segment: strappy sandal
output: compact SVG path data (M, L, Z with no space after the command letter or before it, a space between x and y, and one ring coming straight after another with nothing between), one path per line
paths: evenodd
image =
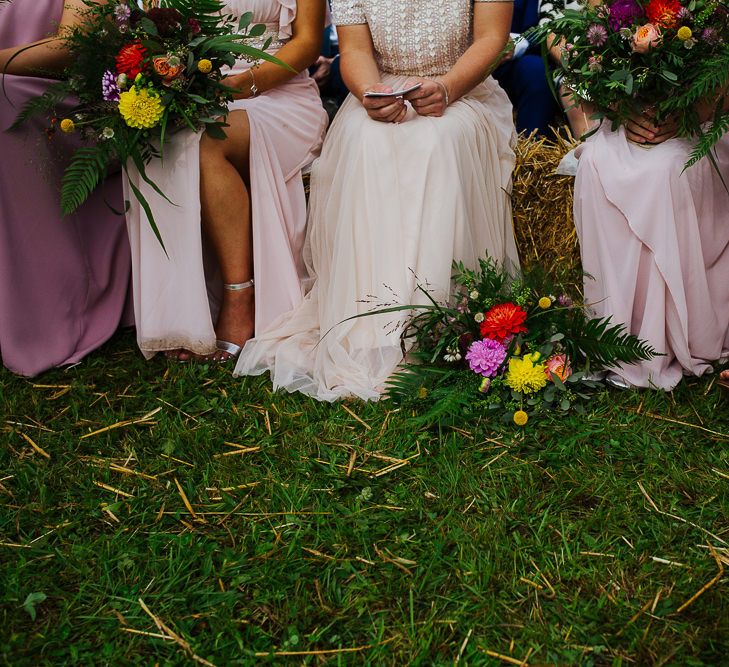
M216 358L215 353L207 358L211 361L219 363L226 363L237 359L243 349L242 346L235 344L231 342L217 339L216 342L216 350L229 355L223 358ZM254 279L241 283L223 284L223 289L229 291L238 291L254 287Z

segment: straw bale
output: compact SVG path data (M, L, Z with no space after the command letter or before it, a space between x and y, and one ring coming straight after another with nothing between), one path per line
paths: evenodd
M578 244L573 215L573 195L574 177L557 175L555 171L562 157L578 144L567 129L560 129L554 141L533 135L520 137L516 150L516 165L513 178L512 206L515 232L521 260L525 266L538 264L551 273L551 267L559 267L561 272L578 270L580 261Z

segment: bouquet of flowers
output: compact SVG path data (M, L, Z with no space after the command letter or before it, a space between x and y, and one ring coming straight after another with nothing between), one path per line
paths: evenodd
M563 44L563 53L557 71L577 102L586 101L598 108L597 117L609 119L614 130L632 116L647 113L660 122L672 117L678 121L680 137L700 137L687 167L711 152L711 148L729 128L729 112L722 112L723 101L729 81L729 3L725 0L615 0L580 10L566 10L562 16L536 29L533 34L541 40L544 51L557 43ZM698 102L707 102L715 106L710 128L703 128L695 107Z
M101 4L85 0L81 24L60 34L62 45L72 55L63 80L51 85L41 96L29 101L17 117L16 126L37 113L48 113L50 117L49 138L58 129L65 133L78 132L88 143L76 151L64 175L61 194L61 207L65 214L73 212L105 178L109 166L118 162L125 170L130 162L150 186L164 196L145 174L145 164L163 155L165 143L171 132L186 127L193 131L206 130L212 137L223 138L227 105L233 98L233 90L221 83L224 67L233 66L237 58L264 59L288 67L265 52L266 42L258 48L244 42L253 39L261 40L266 26L251 24L252 14L246 14L236 21L222 13L223 5L219 0L162 0L161 5L144 11L134 2L114 0ZM149 206L141 192L130 182L130 188L144 209L158 239L164 246ZM69 97L77 99L79 104L66 117L58 118L55 109Z
M572 408L583 409L579 402L602 384L593 373L618 364L650 359L657 354L649 345L625 331L624 325L612 324L608 318L590 319L581 304L555 284L550 289L548 279L536 269L515 278L489 258L481 261L478 271L468 270L461 264L455 265L453 306L436 303L424 286L418 288L431 302L420 306L389 306L372 312L379 313L412 310L412 314L403 327L402 340L414 342L410 356L420 363L407 364L388 381L388 397L421 413L417 420L427 423L452 419L460 423L468 414L481 415L488 412L523 427L531 415L549 412L566 412Z

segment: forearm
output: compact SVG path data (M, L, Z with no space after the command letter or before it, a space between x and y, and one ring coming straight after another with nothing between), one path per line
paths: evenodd
M502 58L509 37L513 11L513 3L507 1L475 2L473 18L473 43L451 69L451 70L439 79L447 89L449 102L453 102L470 91L487 77Z
M294 38L280 49L275 55L279 59L291 67L291 70L271 62L264 62L243 73L229 77L228 82L231 87L241 91L233 95L237 98L246 98L251 96L252 87L255 81L256 92L261 93L276 88L306 69L316 61L321 47L321 36L302 37Z
M22 76L48 77L60 75L69 62L69 54L63 47L62 41L57 38L51 38L29 44L0 50L0 73Z
M506 33L502 36L485 37L476 41L455 64L448 73L439 78L448 90L449 102L451 103L469 92L477 85L483 81L503 55L503 50L510 36Z
M340 72L344 82L349 90L362 102L364 92L380 81L381 74L376 63L375 54L369 27L365 24L347 25L338 27L340 50Z
M380 81L381 75L374 59L373 55L365 53L349 52L340 54L340 71L344 82L348 89L361 101L363 97L364 92Z
M15 75L44 77L60 75L70 62L70 55L65 47L61 36L66 31L82 24L84 11L87 7L85 0L65 0L62 14L56 35L30 44L20 45L0 50L0 72ZM94 4L106 5L106 0L95 0Z

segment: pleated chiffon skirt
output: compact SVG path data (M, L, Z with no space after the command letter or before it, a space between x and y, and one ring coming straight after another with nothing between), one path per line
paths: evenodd
M492 78L453 104L441 118L420 117L411 108L406 120L399 124L386 124L371 120L358 100L351 95L337 114L312 173L309 224L305 255L313 286L303 302L246 345L236 367L236 375L256 375L269 371L275 388L300 391L319 400L331 401L350 396L377 401L387 380L404 358L400 337L403 315L383 314L347 319L389 305L425 304L429 299L417 288L421 285L438 301L448 300L454 259L474 268L485 254L518 267L511 217L510 192L515 140L509 100ZM405 77L389 76L384 82L396 88L404 83Z

